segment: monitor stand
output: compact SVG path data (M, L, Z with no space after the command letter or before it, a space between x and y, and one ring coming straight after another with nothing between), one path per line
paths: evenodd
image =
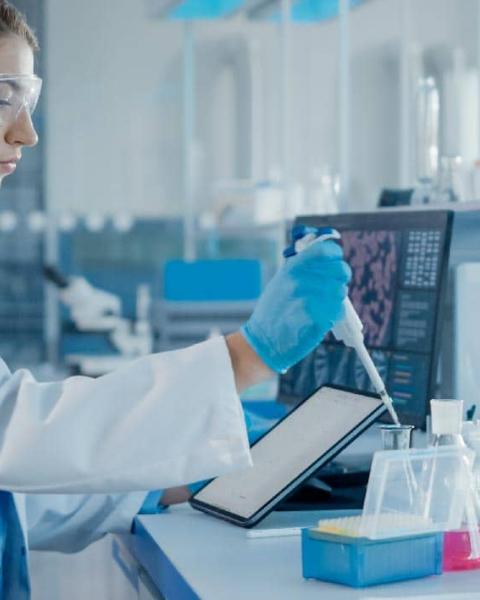
M296 490L277 507L276 511L287 511L361 509L365 496L372 456L373 455L358 455L337 461L333 461L323 468Z

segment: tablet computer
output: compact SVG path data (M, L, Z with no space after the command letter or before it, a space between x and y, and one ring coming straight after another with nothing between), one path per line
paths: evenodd
M194 495L190 502L193 507L243 527L253 527L300 485L339 453L381 416L385 413L386 409L378 396L329 385L321 387L294 409L251 446L253 466L221 476L209 482Z

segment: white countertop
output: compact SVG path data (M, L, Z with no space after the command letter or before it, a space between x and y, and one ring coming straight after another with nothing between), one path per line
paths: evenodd
M188 506L174 507L164 514L137 517L139 527L134 539L136 557L144 566L161 591L166 569L176 570L194 594L179 593L178 598L198 597L204 600L276 599L281 600L314 599L339 600L411 598L437 600L480 600L480 571L452 573L382 586L358 589L311 580L303 580L301 569L300 537L247 538L245 530L194 510ZM157 563L153 554L158 551Z

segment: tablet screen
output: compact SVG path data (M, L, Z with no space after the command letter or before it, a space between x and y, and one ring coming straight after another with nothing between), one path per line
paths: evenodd
M193 505L197 501L219 510L247 520L264 507L283 490L288 489L291 484L301 476L310 477L309 469L313 466L315 470L341 450L372 422L381 415L383 406L380 400L374 397L331 387L322 387L300 405L252 447L253 466L246 469L218 477L197 493L194 498Z

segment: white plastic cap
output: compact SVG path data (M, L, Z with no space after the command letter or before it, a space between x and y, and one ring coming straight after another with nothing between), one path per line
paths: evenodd
M445 400L433 399L430 401L431 409L431 424L432 434L437 435L441 435L448 434L452 435L461 434L463 418L463 400Z
M349 298L347 297L343 302L345 313L344 318L332 328L332 332L337 340L343 342L346 346L356 348L363 346L364 339L363 334L363 325L358 315Z

